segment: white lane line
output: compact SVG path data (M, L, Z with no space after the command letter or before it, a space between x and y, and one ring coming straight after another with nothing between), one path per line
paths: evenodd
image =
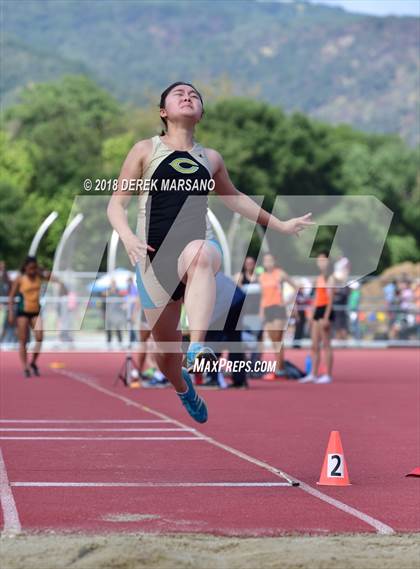
M15 502L8 478L6 468L1 449L0 450L0 499L4 522L2 535L7 536L11 536L19 534L21 530L21 526Z
M124 428L126 427L116 428L68 428L0 428L0 433L7 432L190 432L185 429L176 427L170 428Z
M271 482L183 482L179 483L173 482L138 482L119 483L105 482L14 482L10 485L14 487L32 487L36 488L53 487L81 487L83 488L108 487L182 487L188 488L195 487L252 487L285 487L292 488L289 483L285 482L281 483Z
M125 420L115 419L86 420L66 419L0 419L0 423L9 423L16 424L14 423L42 424L46 424L50 423L55 424L97 424L108 423L113 424L148 423L167 423L172 421L165 419L139 419L135 420L129 419Z
M304 482L300 482L300 488L315 497L359 519L375 528L378 534L390 535L395 533L394 529L388 525L348 505L325 494L312 487Z
M46 436L32 437L18 437L7 436L3 437L0 437L0 440L29 441L29 440L34 441L56 440L65 441L143 441L147 440L158 441L201 441L204 440L200 437L195 436L191 437L161 437L157 436L143 437L108 437L104 436L90 437L50 437Z
M234 448L219 442L211 437L205 435L193 429L199 436L210 444L219 448L244 460L262 468L283 479L299 483L300 489L342 511L349 515L357 518L374 528L378 534L389 535L395 533L392 527L338 500L334 499L294 477L277 468L274 467L265 462L255 458ZM94 383L85 376L70 371L59 370L59 373L83 383L88 386L112 397L121 400L128 405L134 406L155 416L169 421L181 427L188 427L181 422L171 418L168 416L136 402L128 398L113 392Z

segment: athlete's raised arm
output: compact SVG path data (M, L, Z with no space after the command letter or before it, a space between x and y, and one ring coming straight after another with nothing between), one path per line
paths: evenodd
M227 207L233 211L237 212L251 220L265 226L270 225L270 228L283 233L297 235L306 227L315 224L311 220L311 212L305 215L300 217L290 219L286 221L282 221L262 208L257 204L248 196L239 191L233 184L230 178L222 157L219 152L212 149L205 149L213 166L213 176L215 183L215 190Z
M118 233L133 266L135 265L140 256L145 256L147 249L154 250L153 248L142 241L135 235L129 226L126 213L127 208L133 192L122 188L127 187L130 180L136 181L141 177L146 157L150 154L151 146L151 140L143 140L136 143L128 153L121 169L118 181L118 189L112 195L108 205L107 212L108 218L112 226Z

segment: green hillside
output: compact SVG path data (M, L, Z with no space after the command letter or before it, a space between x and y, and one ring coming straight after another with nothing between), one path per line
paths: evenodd
M47 1L3 2L4 54L1 94L7 105L15 100L18 90L28 83L42 81L75 71L84 71L121 100L141 104L155 97L169 83L182 77L194 81L216 98L220 89L226 88L234 95L250 95L281 106L287 111L298 110L334 123L347 122L359 128L375 132L399 132L411 145L420 142L417 117L419 60L418 55L419 18L379 18L348 13L341 9L299 2L291 3L276 3L249 1L211 2L189 1L166 2L97 0L65 2Z

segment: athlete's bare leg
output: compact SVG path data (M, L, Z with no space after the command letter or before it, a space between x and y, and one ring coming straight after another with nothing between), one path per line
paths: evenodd
M283 333L284 321L277 319L273 321L266 324L266 329L271 341L273 345L273 349L276 355L276 370L278 371L284 369L284 352Z
M27 350L26 348L28 340L29 332L29 322L27 317L23 316L17 316L17 333L19 341L19 356L22 364L25 370L27 367Z
M187 385L182 376L182 364L183 356L181 347L182 337L182 332L178 328L180 317L182 301L169 302L163 309L144 309L145 316L151 328L158 352L156 354L156 361L159 369L172 384L178 393L187 391ZM170 343L170 345L165 345L165 343Z
M151 334L150 330L146 329L140 329L140 342L138 358L138 368L140 373L144 370L146 361L147 353L147 342Z
M43 335L42 322L39 316L37 317L33 317L30 321L30 325L34 333L36 343L35 344L34 350L32 354L32 363L35 363L39 356L43 339Z
M183 282L186 282L186 289L184 297L184 302L189 324L190 332L190 341L202 343L208 330L215 303L216 291L215 275L221 266L221 254L213 245L201 240L194 240L185 247L178 260L178 273Z
M331 327L330 323L324 326L321 322L320 327L320 332L322 340L323 349L325 354L325 359L326 363L327 373L330 377L332 375L333 359L333 352L331 344Z

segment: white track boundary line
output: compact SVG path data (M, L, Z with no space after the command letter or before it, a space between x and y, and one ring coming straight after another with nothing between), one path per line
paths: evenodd
M21 526L16 505L8 478L6 468L1 449L0 450L0 501L3 514L4 528L3 526L2 536L7 537L15 536L21 532Z
M4 436L6 437L0 437L0 440L27 441L68 441L202 441L203 439L197 436L189 437L138 437L100 437L102 436L94 437L41 437L11 437Z
M60 419L0 419L0 423L23 424L46 424L50 423L55 424L109 424L118 424L155 423L165 423L172 422L166 419L164 420L152 419L124 420L112 419L90 420L82 420Z
M386 535L395 534L393 528L374 518L348 505L325 494L305 483L279 469L272 466L267 463L255 458L199 432L195 428L190 431L195 431L199 437L211 444L266 470L277 476L286 480L299 483L299 488L313 496L344 512L349 515L353 516L374 528L378 534ZM172 423L184 428L189 428L181 422L171 418L163 413L159 412L116 393L95 383L87 377L78 373L61 370L56 370L61 374L76 380L88 386L114 398L119 399L127 405L133 406L150 413L159 418L168 420Z
M263 482L187 482L175 483L177 482L139 482L118 483L106 482L13 482L10 486L17 487L43 487L80 487L84 488L107 487L128 487L126 488L135 487L183 487L187 488L196 487L252 487L285 487L292 488L289 483Z
M189 432L184 429L176 427L170 428L123 428L125 427L117 428L43 428L0 428L0 433L9 432L121 432L158 432Z

